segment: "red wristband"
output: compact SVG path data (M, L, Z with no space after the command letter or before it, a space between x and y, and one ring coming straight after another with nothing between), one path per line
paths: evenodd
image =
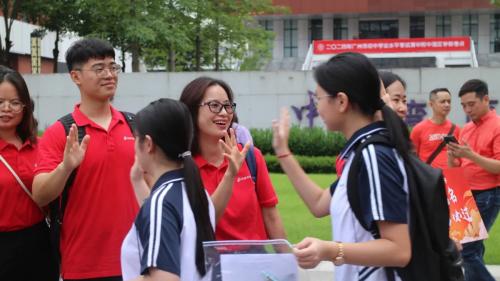
M284 153L284 154L277 155L277 158L282 159L280 158L285 158L291 155L291 154L289 151L288 153Z

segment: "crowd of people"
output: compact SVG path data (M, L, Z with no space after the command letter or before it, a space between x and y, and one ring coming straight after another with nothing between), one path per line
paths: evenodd
M179 100L161 99L152 102L134 116L116 109L111 103L116 91L121 66L116 63L114 49L108 42L97 39L83 39L74 43L65 55L71 79L79 89L80 101L69 114L46 129L41 138L37 138L37 122L33 116L34 104L22 75L10 69L0 66L0 204L4 207L0 215L0 280L210 280L204 261L202 242L214 240L258 240L286 238L286 233L277 208L278 198L271 181L263 155L252 143L247 130L236 122L236 105L231 87L224 81L207 77L196 78L184 87ZM314 96L318 112L327 130L341 132L348 141L336 161L337 180L326 190L316 185L302 169L288 146L290 118L285 108L273 123L273 148L283 170L310 211L316 217L331 216L334 241L323 241L312 237L304 239L295 246L294 253L301 268L312 268L322 261L331 261L336 265L335 280L402 280L395 269L405 267L413 257L408 214L410 209L407 172L403 162L414 153L435 168L463 167L478 208L487 229L494 224L500 208L500 119L494 110L490 110L487 83L476 79L465 82L458 93L464 111L471 121L461 128L448 119L453 94L446 88L434 89L429 95L430 118L416 125L410 134L403 121L407 113L405 81L395 73L378 71L363 54L343 53L332 58L313 71L317 86ZM358 145L370 137L385 133L391 136L392 145L372 144L362 150L358 182L364 222L358 221L347 199L348 174ZM463 244L465 280L494 280L484 265L484 246L482 241ZM61 208L59 244L51 243L45 217L54 201ZM251 152L255 164L245 161Z

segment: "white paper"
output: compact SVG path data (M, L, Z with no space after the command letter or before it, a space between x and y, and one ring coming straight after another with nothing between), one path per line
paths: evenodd
M298 279L298 265L293 254L287 253L283 254L223 254L220 256L222 281L297 281Z

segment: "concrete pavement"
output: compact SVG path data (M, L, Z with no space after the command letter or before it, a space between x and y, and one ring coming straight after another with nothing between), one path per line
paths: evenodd
M316 268L307 270L300 269L299 274L299 281L334 281L334 268L333 263L329 262L321 262ZM487 265L487 268L497 281L500 281L500 265Z

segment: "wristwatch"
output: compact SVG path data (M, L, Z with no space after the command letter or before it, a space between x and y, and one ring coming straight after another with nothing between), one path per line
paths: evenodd
M333 264L336 266L340 266L344 264L345 263L344 254L344 247L342 242L334 242L337 244L338 248L337 256L333 259Z

